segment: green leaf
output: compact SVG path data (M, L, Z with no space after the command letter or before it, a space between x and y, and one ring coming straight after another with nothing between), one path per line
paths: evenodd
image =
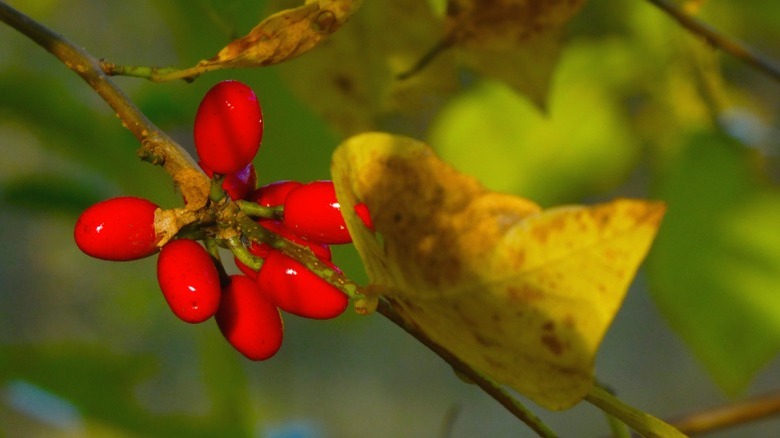
M747 150L720 136L709 134L694 136L662 177L659 195L669 204L669 210L649 261L653 295L661 310L720 386L731 395L743 390L755 375L780 349L780 232L780 192L757 181Z
M515 93L509 87L497 82L481 82L455 99L441 113L430 130L430 142L443 158L460 170L473 175L493 190L520 194L544 205L573 201L585 195L608 190L622 181L632 169L638 157L638 145L626 128L629 122L612 89L609 80L624 81L620 74L630 67L631 57L628 46L613 44L590 44L570 47L560 65L559 82L551 96L548 114L544 114L528 101Z

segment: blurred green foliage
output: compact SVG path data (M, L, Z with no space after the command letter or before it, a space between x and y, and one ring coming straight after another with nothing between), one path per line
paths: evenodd
M366 45L351 48L349 60L312 56L328 72L335 61L374 93L366 105L323 91L316 102L304 90L330 90L333 82L320 82L303 58L281 67L209 73L192 83L155 84L128 77L115 80L155 123L192 151L191 124L200 96L218 80L234 77L256 89L265 110L267 137L255 163L261 183L282 179L310 180L328 177L330 154L345 133L342 121L361 115L372 128L416 135L429 141L445 159L496 189L530 197L545 205L592 201L619 196L653 197L669 202L669 211L649 262L647 278L641 276L603 345L597 373L625 398L660 416L674 415L727 400L720 389L737 398L780 386L776 357L780 342L780 199L777 195L780 86L737 60L715 53L646 2L590 2L571 24L544 111L501 83L460 68L430 94L409 88L387 89L391 75L379 69L409 64L411 52L388 58ZM225 343L214 324L186 325L172 317L157 289L153 260L112 264L87 258L72 243L72 226L80 209L98 199L124 194L146 197L168 208L182 205L163 171L135 159L136 141L103 103L83 82L43 50L5 26L0 26L0 301L0 435L17 436L430 436L439 432L451 406L460 406L452 436L515 436L528 431L485 395L456 379L445 364L381 318L349 315L329 323L287 318L285 346L277 357L265 363L246 362ZM267 13L265 2L243 0L217 1L117 2L36 0L8 2L99 56L116 63L189 66L214 54L233 37L244 34ZM701 18L780 59L780 14L776 2L705 1ZM563 436L597 436L608 430L596 411L582 406L561 414L541 414ZM405 30L394 13L382 21L382 3L375 1L371 24L356 35L379 32L386 43ZM366 280L353 249L336 248L335 261L360 282ZM72 421L58 421L56 403L35 402L36 389L75 409ZM773 421L742 429L746 435L768 436L780 430L780 423ZM422 51L436 41L403 42ZM332 40L355 36L346 28ZM419 82L436 85L436 75ZM436 31L414 32L427 38Z
M660 307L673 325L707 366L719 384L732 394L736 394L748 385L754 374L776 355L780 344L780 297L777 287L780 276L780 234L776 231L780 220L780 191L760 180L760 169L745 156L741 145L721 135L710 133L692 133L679 156L662 174L656 195L668 202L669 212L663 231L656 243L650 266L654 294Z

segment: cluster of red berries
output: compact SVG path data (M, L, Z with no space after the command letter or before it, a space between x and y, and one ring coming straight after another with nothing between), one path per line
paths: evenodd
M236 263L243 274L227 276L215 251L209 251L194 239L177 238L158 248L160 239L155 230L155 216L159 207L150 201L134 197L118 197L95 204L82 213L75 226L75 241L84 253L100 259L119 261L140 259L158 253L157 275L161 291L174 314L188 323L199 323L214 317L223 335L238 351L254 361L272 357L282 345L283 325L280 310L306 318L327 319L340 315L348 306L348 296L311 271L301 262L266 242L244 237L241 244L254 258L257 271L241 261L236 252ZM236 81L225 81L217 84L205 95L197 111L194 127L194 138L201 168L216 182L222 181L223 199L211 199L212 203L224 203L237 200L248 201L278 214L256 218L262 228L284 240L308 249L323 263L337 271L331 260L330 245L351 242L331 181L317 181L306 184L293 181L280 181L255 189L257 178L252 162L261 144L263 132L262 111L255 94L248 86ZM368 212L362 204L356 211L367 226L371 226Z

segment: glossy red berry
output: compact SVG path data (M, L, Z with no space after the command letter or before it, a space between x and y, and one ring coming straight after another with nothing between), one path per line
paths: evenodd
M159 240L154 228L154 213L158 206L147 200L135 197L118 197L99 202L89 207L79 216L74 229L74 236L77 246L86 254L96 258L115 261L125 261L143 258L155 253L158 249L156 245Z
M242 169L236 172L225 175L222 185L222 187L232 200L244 199L254 190L257 183L257 177L254 165L250 163ZM214 177L214 172L200 161L199 165L210 178Z
M222 334L229 341L231 345L248 358L252 360L264 360L273 356L280 348L283 338L283 325L280 313L276 306L263 293L252 279L241 275L232 275L230 284L223 289L223 295L221 304L215 318Z
M302 185L302 183L295 181L280 180L261 187L257 189L249 195L247 199L262 206L269 207L273 207L283 205L288 194L294 189Z
M257 276L257 285L266 292L273 303L281 309L289 313L308 318L317 319L326 319L333 318L343 313L349 303L346 295L313 273L300 263L278 251L273 250L266 258L264 263Z
M252 161L258 151L263 135L263 127L262 112L257 97L250 87L238 81L230 80L218 83L205 94L197 111L194 124L194 141L200 161L217 173L226 175L239 171Z
M340 209L340 204L336 198L335 191L332 181L315 181L295 188L288 194L284 203L284 225L296 234L309 240L327 244L339 244L352 242Z
M366 204L364 203L359 203L354 206L354 210L356 214L361 220L365 227L372 231L375 231L372 219L370 213Z
M187 239L181 239L169 242L163 248L158 258L157 269L158 281L164 297L174 314L185 322L194 323L203 322L215 314L219 306L221 293L221 287L218 272L211 257L205 249L195 241Z

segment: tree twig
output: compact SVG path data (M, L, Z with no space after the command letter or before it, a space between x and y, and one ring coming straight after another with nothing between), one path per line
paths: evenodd
M0 20L20 32L51 53L89 84L112 109L141 144L138 153L141 158L163 166L172 177L187 199L197 204L204 203L208 194L209 180L206 175L199 171L192 157L179 145L163 131L153 124L132 102L128 97L102 70L99 61L82 48L69 41L61 35L51 30L0 0Z
M660 9L674 19L682 26L691 32L704 38L707 43L737 58L767 75L776 81L780 81L780 64L744 43L736 39L724 35L714 28L686 13L667 0L646 0Z
M692 435L702 434L740 425L765 418L780 413L780 390L770 393L753 397L742 401L719 407L689 414L671 421L677 428L685 433Z
M389 297L379 301L377 312L381 314L401 328L431 350L451 366L456 371L478 386L516 417L527 425L541 437L553 437L557 436L543 421L514 398L500 386L475 370L449 351L432 340L396 312Z

